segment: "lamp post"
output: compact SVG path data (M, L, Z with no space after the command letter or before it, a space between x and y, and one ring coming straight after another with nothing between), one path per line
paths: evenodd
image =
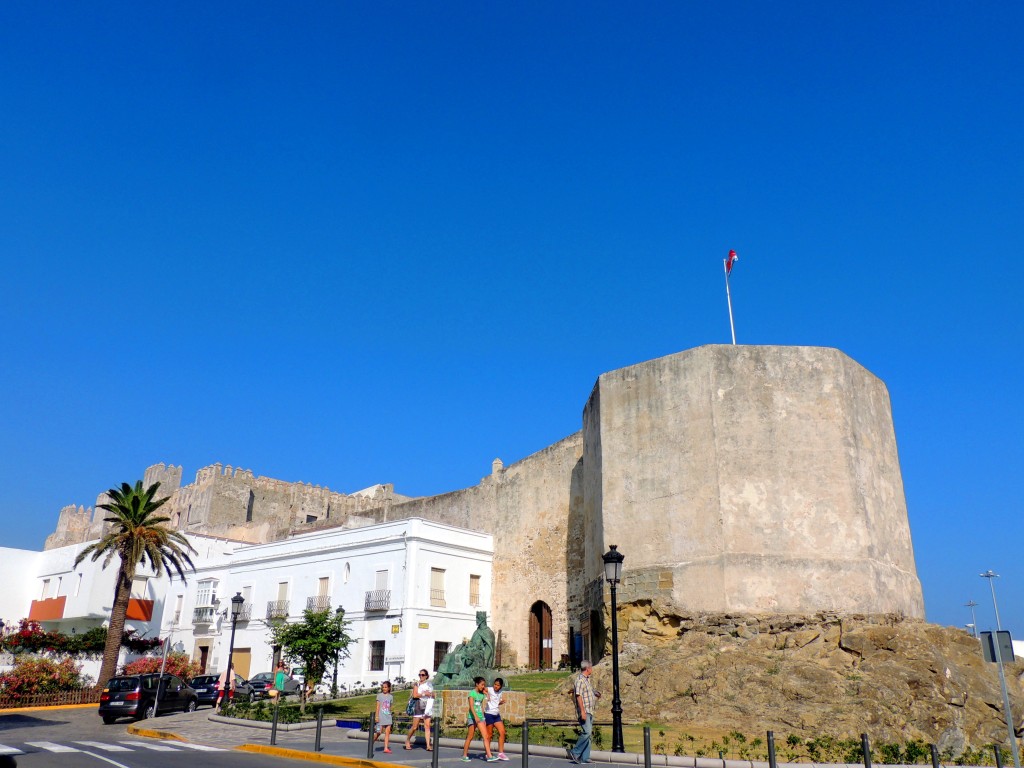
M225 676L225 680L222 692L222 707L226 705L229 701L229 694L233 684L232 662L233 650L237 620L245 600L239 591L231 599L231 631Z
M993 649L995 654L1001 685L1005 716L1015 768L1021 768L1014 728L1013 718L1009 700L1002 657L1002 653L997 634ZM978 575L989 580L997 626L997 632L1001 631L1001 627L994 585L994 579L1000 577L990 569L984 573Z
M972 629L972 636L977 636L977 622L975 612L975 608L978 604L973 599L969 599L969 601L963 605L971 610L972 620L970 626Z
M338 677L338 668L340 657L340 649L336 651L335 662L333 666L332 691L332 698L338 698L338 685L337 681ZM343 607L339 606L336 610L336 615L340 616L343 615L344 611Z
M622 722L622 710L620 694L619 667L618 660L619 650L618 646L616 589L621 577L622 565L625 556L617 551L617 545L610 545L610 550L602 556L604 567L605 577L610 586L611 596L611 618L613 651L612 656L613 669L612 730L612 752L624 753Z

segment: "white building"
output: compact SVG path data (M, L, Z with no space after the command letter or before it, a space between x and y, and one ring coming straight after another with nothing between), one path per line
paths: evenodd
M239 546L229 558L199 563L185 590L173 584L164 615L165 633L174 632L173 644L181 643L206 669L219 670L226 662L230 633L230 598L239 592L245 600L236 629L233 658L236 669L243 677L272 670L280 651L271 646L270 627L274 621L300 621L304 610L344 610L353 642L338 674L338 684L348 686L398 677L411 679L419 668L434 669L453 644L469 638L476 627L476 612L490 605L493 541L492 536L415 518L365 527L309 533L266 544Z
M237 672L244 677L272 669L281 651L271 646L270 627L276 621L301 621L304 608L344 610L353 642L339 670L338 684L348 687L399 677L412 679L421 667L433 672L452 645L469 638L476 627L476 612L490 607L493 536L416 518L363 527L307 533L271 543L251 545L206 536L186 535L197 552L192 558L197 569L183 582L140 569L133 590L126 626L147 637L170 637L172 647L190 654L207 671L219 671L226 660L231 631L230 598L239 592L245 601L236 627L233 658ZM117 569L116 559L105 569L88 559L74 569L73 562L86 543L39 552L0 548L0 577L9 586L0 595L0 616L9 627L26 617L39 621L45 629L71 634L104 624L109 618ZM97 660L83 670L95 677L99 664Z

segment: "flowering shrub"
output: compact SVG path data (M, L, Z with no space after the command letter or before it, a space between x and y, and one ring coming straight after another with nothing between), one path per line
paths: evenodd
M198 662L190 660L187 654L174 652L168 654L165 671L166 673L176 675L186 681L200 674L200 666ZM160 672L162 657L156 656L142 658L125 665L119 674L132 675Z
M16 659L12 670L0 675L0 690L5 698L16 699L20 697L81 688L89 685L90 681L83 678L80 666L70 659L56 661L46 658L20 657Z
M44 630L38 622L23 618L15 631L0 635L0 650L6 650L16 654L25 653L48 654L64 654L74 656L99 654L104 650L107 633L106 628L97 627L80 634L68 635ZM158 638L141 638L132 629L124 632L122 645L135 653L144 653L160 646L161 642Z

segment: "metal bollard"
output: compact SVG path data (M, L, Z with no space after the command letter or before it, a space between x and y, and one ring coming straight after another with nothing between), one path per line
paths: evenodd
M528 768L529 764L529 748L528 725L528 720L524 719L522 726L522 753L521 757L522 761L522 768Z
M929 744L930 748L932 768L941 768L940 765L939 756L937 748L935 744Z
M279 706L275 706L273 714L271 730L270 743L271 747L276 745L279 712Z
M651 768L652 764L651 739L651 735L650 726L644 726L643 731L644 764L645 768Z
M774 733L770 729L767 733L767 739L768 759L770 768L777 768L777 764L775 750Z
M998 744L994 744L993 747L995 758L996 768L1003 768L1001 753L1000 748Z
M322 750L321 743L323 716L323 707L320 707L317 712L315 739L314 751L318 753Z
M863 760L865 768L872 768L872 764L870 752L870 745L868 735L867 733L861 733L861 743L863 755Z
M375 722L375 712L371 712L369 716L369 727L367 749L367 759L372 759L374 754L374 740L376 723Z
M431 738L433 753L432 751L431 764L432 768L438 768L439 764L439 757L440 747L439 743L440 733L440 717L436 717L432 719L431 732L432 730Z

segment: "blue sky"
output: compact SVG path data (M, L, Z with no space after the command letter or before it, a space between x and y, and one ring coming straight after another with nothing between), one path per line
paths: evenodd
M963 626L973 597L983 628L993 623L988 587L976 574L995 569L1003 624L1024 637L1021 403L1024 88L1018 35L1024 16L1020 3L697 4L653 3L177 3L160 7L115 2L0 5L0 253L3 257L0 350L0 544L38 549L64 503L91 504L99 492L160 461L184 464L186 480L214 461L349 492L381 481L418 496L475 484L497 456L509 464L579 429L584 401L600 372L703 344L729 341L721 261L729 247L741 253L732 288L739 343L824 345L841 349L886 381L890 389L918 566L930 621Z

